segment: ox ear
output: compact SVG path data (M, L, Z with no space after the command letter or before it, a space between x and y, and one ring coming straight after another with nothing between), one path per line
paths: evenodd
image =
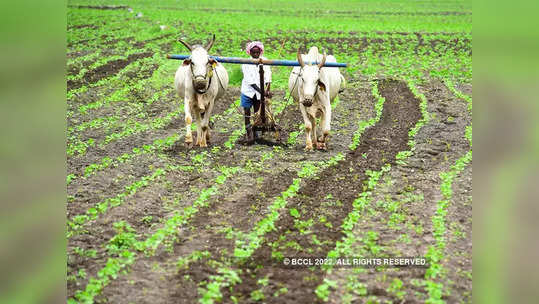
M217 60L213 59L215 58L210 57L208 61L209 61L209 63L213 65L216 64L217 64Z
M191 59L186 59L183 61L183 65L186 66L191 64Z
M320 89L321 90L325 92L327 87L326 86L321 80L318 80L318 85Z

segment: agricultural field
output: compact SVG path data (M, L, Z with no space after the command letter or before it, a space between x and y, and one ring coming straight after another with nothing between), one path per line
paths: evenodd
M67 269L67 303L468 303L472 298L472 1L336 1L332 0L266 1L172 1L105 0L101 1L68 1L67 20ZM289 97L287 85L291 67L273 67L272 104L282 143L245 146L236 142L244 133L243 116L238 112L242 75L240 65L224 64L231 79L226 95L215 103L211 144L206 148L184 146L185 127L183 102L174 90L174 73L182 61L166 59L166 54L189 54L177 40L180 36L190 43L206 43L214 32L217 37L211 55L247 58L243 48L251 39L264 42L266 58L295 60L297 51L316 46L349 65L340 69L348 85L332 105L331 135L327 151L304 152L305 136L299 106ZM282 261L288 257L426 257L426 267L286 267Z

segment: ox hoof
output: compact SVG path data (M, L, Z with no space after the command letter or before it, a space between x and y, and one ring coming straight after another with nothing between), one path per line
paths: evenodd
M304 151L308 152L313 151L313 147L311 146L306 146L304 149Z
M325 150L323 151L327 150L327 147L325 143L321 142L317 143L317 149L320 150Z
M186 142L184 143L185 147L190 149L193 148L193 143L192 141L190 142Z

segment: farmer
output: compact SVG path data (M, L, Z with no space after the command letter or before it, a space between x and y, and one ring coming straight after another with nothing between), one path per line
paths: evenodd
M251 107L253 107L253 114L259 110L261 97L261 88L259 70L258 65L248 64L243 64L242 66L243 78L241 88L241 105L244 109L244 114L246 133L243 143L250 145L254 143L256 134L253 131L253 127L250 120L251 114ZM259 41L252 41L247 44L246 51L252 58L257 59L268 59L261 56L264 51L264 45ZM265 97L269 98L273 97L270 91L271 79L271 69L268 65L264 66Z

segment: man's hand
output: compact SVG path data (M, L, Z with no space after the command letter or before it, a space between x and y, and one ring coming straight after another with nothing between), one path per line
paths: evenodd
M259 87L257 86L259 85L253 84L250 86L257 91L259 93L261 93L261 91Z

